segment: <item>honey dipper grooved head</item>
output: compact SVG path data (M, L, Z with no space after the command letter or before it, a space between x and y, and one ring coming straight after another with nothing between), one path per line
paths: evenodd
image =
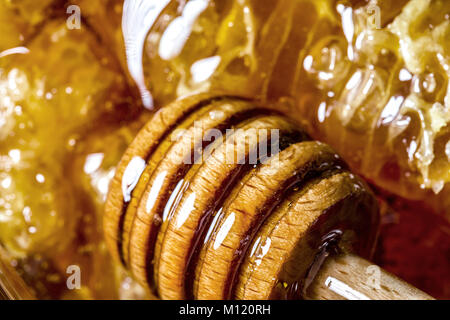
M291 287L302 280L318 252L322 236L336 229L343 235L337 242L341 250L353 250L364 256L369 255L375 238L378 215L376 202L364 183L346 170L346 166L331 148L321 143L312 141L293 123L256 103L236 98L199 95L175 102L159 111L142 130L127 150L112 181L106 207L104 227L107 243L113 255L127 267L138 281L163 299L237 299L283 298L294 296L279 287Z

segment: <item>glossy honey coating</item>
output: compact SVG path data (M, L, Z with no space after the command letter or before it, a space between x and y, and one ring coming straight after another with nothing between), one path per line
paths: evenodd
M159 110L139 133L123 156L111 184L105 208L104 223L106 242L117 261L122 263L141 284L162 299L234 299L301 298L301 292L283 293L279 287L281 282L290 287L301 287L309 268L329 235L336 234L336 245L343 251L354 251L363 256L370 256L378 230L378 209L375 199L365 184L357 177L347 171L345 163L329 146L309 139L296 124L252 101L220 96L198 95L179 100ZM261 272L265 274L266 278L256 275ZM257 246L264 240L263 248ZM253 282L248 289L247 282Z
M8 224L2 234L3 240L18 250L41 246L40 240L45 241L49 247L56 247L57 243L52 244L47 241L45 233L59 230L64 233L64 226L70 228L72 215L69 211L72 205L63 204L71 198L69 191L64 189L64 170L62 164L65 154L74 146L82 128L92 126L92 121L107 111L114 112L114 102L106 96L105 89L112 87L120 88L122 79L115 74L103 69L103 65L97 59L86 41L80 44L76 41L78 37L90 37L86 34L68 32L63 22L56 21L49 24L27 47L28 52L9 55L1 58L2 73L1 86L2 92L3 124L1 130L1 139L7 143L2 144L2 154L9 158L10 162L5 164L11 173L2 172L2 199L16 198L10 200L16 207L8 208L12 216L19 211L22 219L30 226L29 233L21 239L17 230ZM50 54L40 48L50 45L52 49ZM44 219L39 219L39 212L45 212L49 215ZM69 232L66 241L72 240ZM15 241L6 240L17 236ZM59 209L57 203L65 205ZM58 216L64 212L64 219ZM16 163L25 169L17 168ZM56 190L55 196L51 190ZM35 195L27 201L30 195ZM85 64L85 68L78 67Z
M448 187L446 183L450 180L450 85L448 80L450 72L450 2L441 0L381 1L288 0L274 1L212 1L192 0L187 2L171 1L165 6L154 7L159 14L145 40L143 60L144 85L161 104L189 93L215 89L230 93L253 97L258 96L263 100L281 102L281 108L306 125L313 136L329 143L357 170L382 187L408 198L421 198L434 193L440 197L427 197L448 205ZM139 13L130 14L123 18L132 22L140 19ZM128 64L137 69L138 61L131 59Z

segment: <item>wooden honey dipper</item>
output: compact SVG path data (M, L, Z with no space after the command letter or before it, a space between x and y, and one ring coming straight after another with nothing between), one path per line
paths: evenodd
M241 98L201 94L176 101L157 112L137 136L125 153L112 180L105 209L104 226L106 241L112 255L126 267L138 281L157 297L164 299L434 299L364 259L370 257L377 237L379 218L377 202L369 189L361 179L349 172L345 164L329 146L309 139L298 126L271 109Z

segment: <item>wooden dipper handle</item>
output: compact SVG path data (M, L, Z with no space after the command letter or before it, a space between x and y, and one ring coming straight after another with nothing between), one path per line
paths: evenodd
M329 256L325 261L316 276L307 290L305 298L315 300L340 300L344 299L351 300L434 300L434 298L379 267L362 258L352 254L341 254Z

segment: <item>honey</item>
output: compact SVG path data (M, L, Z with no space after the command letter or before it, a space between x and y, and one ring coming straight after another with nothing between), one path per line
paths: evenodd
M150 115L142 106L155 109L180 97L200 92L213 91L259 99L285 113L307 128L310 135L333 146L352 168L376 185L408 200L424 201L423 215L438 213L447 218L438 218L443 239L448 239L448 218L450 210L450 85L448 80L450 60L450 2L443 0L378 1L298 0L197 0L147 1L158 5L152 15L148 15L144 30L138 30L145 11L129 9L124 22L126 32L121 30L122 0L72 1L81 8L81 29L69 30L66 25L67 3L58 0L30 1L1 0L0 7L0 38L0 243L8 249L13 263L41 298L94 298L145 297L144 292L111 261L102 240L101 219L108 186L123 152ZM81 265L83 290L68 291L65 281L68 265ZM395 267L391 269L411 280L419 273L414 266ZM379 263L389 265L395 258L402 262L402 254L386 250L386 262L380 252L377 258ZM387 248L394 235L386 230L380 243ZM449 297L448 288L434 289L438 297ZM448 250L436 244L437 256ZM417 285L428 286L424 282L416 281ZM442 262L444 271L449 266Z
M64 15L49 20L48 1L36 3L35 8L26 3L12 3L7 1L0 4L6 8L0 11L11 20L10 27L18 27L27 20L29 33L20 30L20 37L5 31L10 37L2 38L2 56L0 60L0 158L0 241L8 250L25 279L31 280L38 297L65 297L112 298L117 297L117 291L107 279L115 277L112 265L102 242L102 233L98 225L111 174L122 153L140 126L138 118L141 113L139 105L133 98L133 93L117 65L115 55L99 45L97 35L85 27L79 30L68 30ZM67 275L66 270L69 265L79 265L84 272L83 291L68 291L65 281ZM32 14L34 18L25 18L22 14ZM108 149L103 143L108 142Z

